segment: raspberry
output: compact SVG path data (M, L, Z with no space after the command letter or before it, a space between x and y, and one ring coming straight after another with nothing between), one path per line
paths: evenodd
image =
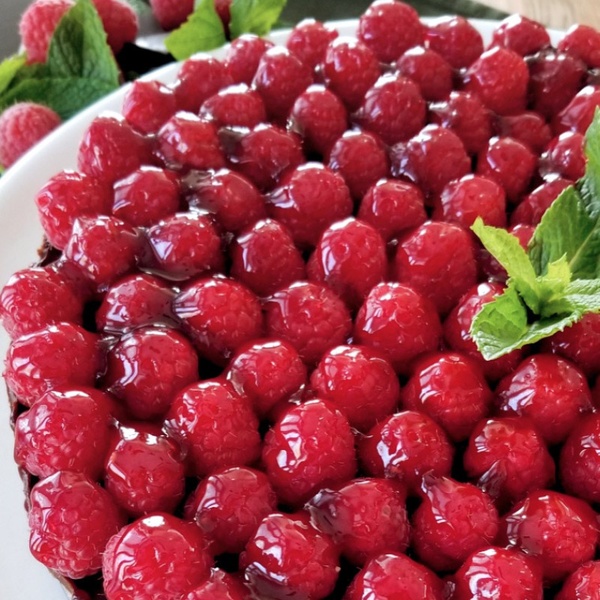
M600 68L600 32L589 26L580 24L571 26L557 46L557 49L577 58L582 60L591 69Z
M218 569L212 569L210 578L198 587L189 592L182 600L247 600L248 596L248 588L239 580L230 574Z
M291 343L295 348L304 362L309 365L315 364L329 348L345 343L350 334L352 323L349 313L343 302L327 287L315 283L297 282L274 293L264 304L266 331L268 335L280 338Z
M125 44L134 42L138 33L138 21L136 12L127 2L120 0L92 0L95 7L98 12L104 28L107 34L107 42L115 54L119 53Z
M533 54L550 46L551 43L549 35L545 27L539 23L521 15L515 14L502 20L493 32L492 41L492 46L502 47L511 50L524 57Z
M318 492L309 502L306 507L311 516L311 521L316 528L329 535L338 546L343 556L355 565L362 566L370 559L384 552L404 552L409 545L410 527L406 511L404 494L401 487L390 481L377 479L354 479L342 485L336 486L332 489L325 488Z
M93 482L86 475L70 472L58 472L36 484L30 492L29 503L30 549L35 558L64 577L78 579L98 572L102 564L102 554L110 537L124 525L125 521L108 492Z
M558 177L573 181L576 181L585 175L586 159L584 151L585 141L583 134L575 132L565 132L551 140L543 154L541 154L539 162L539 171L544 179L553 180Z
M557 600L582 600L586 599L593 600L598 600L598 592L600 589L600 562L596 561L590 561L582 565L569 576L564 583L559 593L556 597Z
M438 101L446 99L452 90L453 84L453 70L449 63L439 54L430 48L424 48L419 45L406 51L396 62L396 68L400 74L413 80L417 84L424 99L428 101Z
M12 105L0 114L0 165L7 169L13 165L19 158L61 124L61 117L51 109L45 106L29 102L20 102Z
M245 467L235 467L213 473L202 481L193 494L193 498L186 511L204 533L214 554L229 553L241 553L251 538L262 519L276 510L277 497L264 473Z
M331 27L313 19L304 19L293 28L286 42L287 49L295 55L301 62L314 69L317 65L323 61L329 43L339 35L337 31Z
M245 580L250 588L259 598L310 598L314 600L320 600L326 597L333 591L339 570L338 552L331 540L311 526L308 518L303 512L292 515L273 513L262 521L240 557L240 564L245 570Z
M122 111L127 122L140 132L146 134L155 134L163 124L173 116L177 109L177 101L172 89L156 81L147 81L137 80L132 83L124 98Z
M441 17L433 21L426 30L425 45L440 54L455 69L470 67L483 52L483 41L478 31L465 18L458 16L451 17Z
M153 15L162 29L169 31L177 28L185 22L194 9L194 4L193 0L149 0Z
M213 121L219 127L227 126L232 127L236 126L251 128L267 120L265 104L257 91L250 88L245 84L236 84L222 89L214 95L205 100L200 108L199 115L204 119Z
M243 344L261 336L263 326L261 310L258 298L242 285L232 280L218 277L197 280L185 288L177 295L173 303L174 314L182 321L183 328L192 340L201 355L218 364L222 364Z
M542 184L522 199L515 209L511 216L511 223L514 225L525 225L536 226L541 220L542 216L560 194L563 191L573 183L561 178L556 178Z
M257 417L253 414L249 398L239 395L229 383L223 380L207 380L188 386L176 396L166 417L164 426L169 435L179 442L187 456L190 473L197 476L204 476L220 468L250 464L260 456L260 440Z
M235 83L245 83L250 85L256 72L261 57L269 48L273 47L273 43L270 41L252 34L244 34L231 42L225 53L225 64L227 73Z
M579 91L573 98L560 112L555 115L552 124L554 132L558 134L568 131L572 131L584 135L588 129L592 122L595 111L600 107L600 86L592 85L588 85Z
M208 578L212 561L205 548L205 542L200 531L195 524L185 522L173 516L162 513L152 513L125 527L110 539L103 556L104 591L108 600L123 600L134 597L140 600L149 600L159 598L179 598Z
M521 114L498 117L495 124L495 129L499 137L507 137L515 139L523 144L536 154L540 154L546 147L550 141L552 136L550 128L543 117L537 112L526 111Z
M443 430L429 417L421 413L410 411L403 411L393 415L377 425L365 436L360 440L359 451L360 462L368 473L375 477L384 477L396 480L405 485L411 495L417 493L420 488L423 476L428 473L439 476L449 475L452 464L454 450Z
M341 483L353 477L357 469L354 446L354 437L347 420L335 407L321 400L312 400L286 410L265 436L262 454L262 461L269 480L276 492L281 503L294 507L300 506L318 491L324 487Z

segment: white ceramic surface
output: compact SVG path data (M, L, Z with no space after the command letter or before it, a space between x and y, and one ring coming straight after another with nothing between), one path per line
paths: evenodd
M122 88L79 114L54 132L8 171L0 180L0 287L4 284L12 273L31 264L36 258L36 251L42 239L42 230L37 220L34 198L36 193L52 175L65 168L75 168L78 144L91 120L104 111L119 111L127 88ZM4 384L0 382L0 600L65 600L65 591L46 569L31 557L28 548L28 531L23 502L22 484L12 457L13 434L9 426L9 409ZM178 65L168 65L149 76L167 83L174 79L178 70ZM490 21L472 20L488 43L495 23ZM356 24L352 20L333 23L344 36L354 34ZM8 338L2 329L0 336L0 354L4 357L8 344ZM276 43L283 43L287 34L283 31L274 33L271 37ZM221 57L223 50L218 50L214 54ZM553 37L555 43L559 34L554 32Z

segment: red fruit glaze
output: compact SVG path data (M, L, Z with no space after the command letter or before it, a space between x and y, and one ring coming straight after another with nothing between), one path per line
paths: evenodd
M269 48L273 47L273 42L259 37L253 34L244 34L232 41L229 47L226 49L224 61L227 73L235 83L245 83L250 85L256 72L261 57Z
M424 99L428 101L438 101L446 99L452 90L453 84L453 70L449 63L439 54L432 49L415 46L404 53L396 62L396 68L400 74L413 80L417 84Z
M441 17L430 23L426 31L425 40L425 45L440 54L455 69L467 68L483 53L483 42L481 36L475 27L465 18L458 16Z
M524 16L518 14L514 14L502 20L493 33L491 45L509 49L524 57L531 55L550 46L550 37L545 27L541 24Z
M183 600L248 600L249 596L249 590L244 584L235 577L219 569L212 569L210 578L205 582L188 593Z
M515 209L511 216L511 223L514 225L523 225L536 226L541 220L542 216L564 189L572 185L571 181L560 178L556 178L542 184L522 199Z
M530 111L526 111L519 114L513 115L501 116L497 117L495 124L495 131L499 137L510 137L520 142L526 146L536 154L540 154L546 147L550 141L552 136L551 130L544 118L538 113Z
M572 131L584 135L588 129L592 122L595 111L600 107L600 86L596 85L588 85L579 91L567 105L553 118L552 125L554 132L558 134L568 131Z
M557 600L600 600L600 562L596 561L590 561L582 565L569 576L564 583L559 594L556 597Z
M286 42L287 49L299 59L303 63L313 69L323 61L329 43L339 35L337 31L332 27L315 20L309 18L304 19L293 28Z
M256 90L250 88L245 84L238 84L224 88L203 102L199 112L201 118L212 121L219 127L225 126L253 127L267 120L265 105L261 96Z
M587 25L578 24L570 27L562 39L558 42L557 46L558 50L580 59L591 69L600 68L600 32L592 27Z
M171 118L177 110L177 102L176 97L172 89L156 81L148 81L136 80L131 86L124 97L122 111L125 118L130 125L143 134L155 134L163 124Z
M586 159L584 152L585 139L583 134L575 132L565 132L551 140L547 146L545 152L541 154L539 164L539 171L543 178L551 181L558 176L569 180L576 181L582 177L585 173Z

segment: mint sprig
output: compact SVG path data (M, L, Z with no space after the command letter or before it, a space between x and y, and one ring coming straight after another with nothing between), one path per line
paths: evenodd
M483 307L473 321L470 332L484 358L488 360L497 358L513 350L539 341L579 321L586 313L600 313L600 110L597 110L592 124L586 133L586 173L576 185L565 189L546 212L536 230L527 250L522 248L516 238L504 230L484 225L480 218L471 227L485 247L507 271L508 277L507 287L504 293Z

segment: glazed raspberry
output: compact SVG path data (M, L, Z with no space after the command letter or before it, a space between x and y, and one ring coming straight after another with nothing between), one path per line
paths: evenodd
M239 580L235 577L226 572L219 569L212 569L210 578L205 582L187 594L182 600L248 600L249 589Z
M265 216L265 207L263 197L253 184L246 178L240 174L228 169L222 169L216 172L205 174L195 181L188 199L190 207L199 208L212 214L219 225L227 232L237 233Z
M207 380L190 385L176 396L165 420L166 431L180 444L187 455L188 464L191 474L198 476L204 476L220 468L252 464L260 456L260 439L257 419L252 410L251 404L248 398L235 392L234 388L225 380Z
M148 258L147 263L154 269L171 279L186 279L206 272L220 272L223 268L223 258L221 250L221 239L210 216L196 211L192 211L184 213L178 213L165 219L147 231L147 237L152 254L152 258Z
M102 566L102 554L110 537L124 525L125 521L108 492L90 480L86 475L70 472L58 472L36 484L31 491L29 503L30 550L35 558L64 577L77 579L97 573Z
M333 591L339 570L338 552L330 538L312 527L307 515L303 513L292 515L273 513L263 520L241 556L240 563L245 570L245 580L250 588L261 598L310 598L314 600L320 600L326 597Z
M348 116L345 107L335 94L321 85L311 85L303 93L299 95L291 109L288 124L288 129L296 133L302 137L307 152L314 152L322 156L327 156L336 140L348 129Z
M210 573L211 559L205 548L205 542L201 533L195 524L185 522L173 516L162 513L152 513L125 527L110 539L103 557L104 590L107 600L123 600L134 597L140 600L149 600L159 598L178 598L207 579Z
M58 24L64 15L73 5L72 0L34 0L27 8L21 17L19 25L19 31L22 43L29 63L42 63L46 62L49 47L51 38Z
M287 49L295 55L301 62L314 69L317 65L323 61L328 46L331 41L338 37L338 33L334 28L313 19L304 19L293 28L286 42Z
M374 52L378 60L385 63L391 63L410 48L423 43L424 35L424 28L420 21L417 11L411 6L403 2L392 0L378 0L370 5L359 20L357 37Z
M224 62L227 73L234 83L245 83L250 85L256 72L261 57L268 49L273 47L274 44L270 41L252 34L244 34L231 42L230 46L226 49Z
M443 430L429 417L421 413L410 411L403 411L393 415L377 425L365 436L361 440L359 447L359 455L361 463L367 472L374 477L384 477L397 480L407 487L409 493L416 494L420 488L423 475L429 473L440 476L449 475L452 464L454 450Z
M12 105L0 114L0 163L5 169L13 165L19 158L61 124L61 117L51 109L42 105L29 102L20 102Z
M446 101L431 104L429 108L431 122L445 127L453 131L463 143L466 150L469 154L475 154L484 149L492 134L491 117L490 112L476 95L460 91L452 91Z
M197 524L209 542L211 551L215 554L226 552L240 554L253 535L262 519L276 510L277 497L264 473L245 467L235 467L216 472L203 479L193 494L193 498L186 508L187 513Z
M558 134L568 131L572 131L584 135L591 124L596 109L600 107L600 86L594 85L588 85L578 92L568 104L554 117L552 125L554 132Z
M183 326L199 351L201 355L218 364L225 362L235 350L245 343L261 336L263 328L261 309L258 298L242 285L232 280L218 277L197 280L185 288L176 297L173 303L174 314L182 321Z
M111 433L113 400L101 392L88 388L75 389L69 388L61 388L48 391L35 401L31 409L19 415L15 425L15 449L14 454L16 462L30 473L43 478L60 471L72 471L85 474L94 480L100 476Z
M95 7L99 15L107 35L107 41L113 52L117 54L120 52L125 44L134 42L138 33L138 21L136 12L127 2L120 0L92 0Z
M87 130L79 147L78 154L78 168L82 173L93 176L101 181L111 185L120 179L125 177L143 165L149 165L154 163L149 140L137 132L120 116L108 114L95 118Z
M273 124L259 124L248 132L243 134L231 150L228 157L230 161L240 173L249 179L262 191L267 191L273 188L284 173L304 163L304 158L299 138L295 134L287 132Z
M571 26L564 36L557 44L557 49L582 60L591 69L600 68L600 32L590 26L578 24Z
M398 372L407 373L412 360L422 353L438 349L441 336L441 329L439 319L432 304L412 288L396 283L380 283L372 289L359 311L355 321L354 338L356 343L363 344L383 353Z
M10 345L5 361L4 377L9 388L24 406L30 406L47 391L61 387L93 387L97 373L100 369L102 360L97 337L77 325L62 322L55 325L50 325L14 340Z
M501 115L518 113L525 109L529 77L527 66L522 57L512 50L495 47L483 53L469 68L465 77L465 91L475 93L489 109Z
M99 216L95 218L89 217L81 217L75 221L70 239L64 249L64 257L79 268L92 283L99 288L109 285L132 269L136 264L141 251L141 237L138 231L116 217Z
M470 556L452 578L453 585L452 600L482 600L489 597L504 598L510 598L514 600L541 600L544 593L541 575L537 563L523 553L508 549L490 547L476 552Z
M294 245L293 239L287 229L277 221L269 219L265 219L256 222L252 227L242 231L230 246L230 253L232 261L230 275L245 285L257 295L263 297L269 296L282 288L305 278L305 264L299 251Z
M171 89L157 81L148 81L136 80L127 92L123 101L122 112L128 123L143 134L155 134L162 125L174 115L177 109L177 103L175 95Z
M185 22L194 9L194 5L193 0L150 0L150 5L154 17L162 29L169 31L178 27Z
M119 334L149 325L166 324L175 324L171 309L171 303L175 295L174 291L165 283L161 280L148 274L133 274L118 281L107 291L96 313L96 323L98 330L108 333Z
M518 14L514 14L502 20L493 33L491 45L509 49L524 57L533 54L550 46L551 43L549 35L545 27L541 24L528 18Z
M537 491L528 495L523 501L519 503L502 519L499 537L500 544L519 549L531 556L540 558L545 582L551 584L558 583L583 563L593 558L598 538L597 515L588 504L578 499L553 491Z
M322 65L323 74L327 87L340 98L349 110L354 110L360 105L366 92L376 81L380 75L380 69L378 59L370 48L355 38L345 37L338 37L331 42L327 48Z
M540 154L545 149L552 137L550 128L543 117L538 113L530 111L526 111L519 114L498 117L495 124L495 131L499 137L510 137L520 142L526 146L536 154Z
M539 172L545 179L552 180L558 177L573 181L580 179L585 174L586 160L584 152L585 139L582 133L575 132L566 132L552 139L548 145L545 152L540 156L539 165Z
M215 9L224 27L225 33L227 38L230 38L229 31L229 24L231 16L230 9L233 0L215 0L214 3Z
M461 483L447 477L439 477L425 476L422 483L423 499L412 518L413 532L412 541L414 550L421 561L436 571L448 571L457 569L471 553L492 543L498 531L499 521L498 514L490 496L473 485Z
M442 600L444 596L442 583L433 572L404 555L389 553L372 559L356 576L346 594L343 600L369 600L374 597L380 600L394 600L398 598L418 598L422 600Z
M600 562L595 561L585 563L570 575L564 583L559 594L556 597L557 600L598 600L600 597Z
M265 105L259 93L245 84L237 84L223 89L203 102L199 113L202 118L213 121L219 127L228 126L253 127L267 120Z
M313 82L312 74L309 66L305 64L287 49L280 47L275 47L268 50L262 55L252 82L253 88L257 90L262 98L270 118L277 121L284 121L297 97Z
M458 136L449 129L433 124L428 125L406 143L396 144L391 150L391 172L394 177L407 178L412 182L419 186L426 195L435 195L441 193L446 184L467 174L471 169L471 162L466 153L464 145Z
M517 224L536 226L541 220L542 216L560 194L563 191L573 183L560 177L546 182L536 188L521 201L515 209L511 216L511 222L513 225Z
M333 223L350 215L353 207L348 188L341 175L319 163L308 162L292 170L280 181L280 185L267 196L267 211L270 217L274 218L289 230L295 244L301 247L312 247L316 245L322 233Z
M496 390L499 414L524 416L530 419L548 444L561 443L569 434L584 413L591 411L592 407L590 390L582 372L569 361L550 354L538 354L525 359L514 372L504 377L500 382Z
M338 294L352 310L359 308L372 287L386 278L387 270L387 261L385 243L377 231L371 225L350 217L332 225L324 231L307 265L308 278L313 281L325 284Z
M395 482L379 479L356 479L332 489L326 488L317 493L306 506L314 526L331 537L338 546L343 556L357 566L362 566L370 559L384 552L404 552L409 545L410 527L406 513L404 491Z
M446 99L452 90L453 84L453 70L449 63L439 54L430 48L424 48L420 46L415 46L403 54L396 62L396 68L400 74L411 79L417 84L424 99L428 101L437 101Z
M179 187L179 180L174 171L152 167L143 167L131 173L128 177L115 183L114 188L114 197L112 209L112 215L136 227L148 227L175 213L180 206Z
M512 417L505 417L485 420L479 423L473 430L463 459L466 472L470 478L479 480L478 484L493 497L508 505L521 499L531 491L544 488L554 483L554 463L542 438L527 419Z
M261 417L267 415L272 408L279 403L287 401L301 391L306 381L307 371L297 352L293 346L285 341L274 339L254 342L240 348L229 364L226 373L226 377L240 394L248 397L251 401L255 412Z
M116 502L126 513L135 518L156 511L173 512L184 495L185 480L184 475L184 466L179 447L171 440L161 433L159 427L127 425L120 425L105 462L104 483L106 488Z
M458 16L451 17L441 17L430 23L425 35L426 46L440 54L455 69L470 67L483 52L483 41L478 31L465 18Z
M433 219L455 224L467 229L473 224L477 217L481 217L486 224L496 227L506 227L506 198L503 188L490 178L474 175L467 175L449 183L443 190L440 196L434 202Z
M353 120L358 124L360 128L375 133L386 145L392 145L398 142L407 140L418 132L425 124L426 118L426 104L421 93L419 81L413 81L409 73L407 77L401 75L391 74L382 75L366 92L362 102L353 116ZM433 81L433 75L429 74L429 82Z
M13 339L17 338L47 326L64 321L81 325L83 308L82 300L64 278L48 268L35 267L22 270L12 275L0 293L0 318L5 329Z

